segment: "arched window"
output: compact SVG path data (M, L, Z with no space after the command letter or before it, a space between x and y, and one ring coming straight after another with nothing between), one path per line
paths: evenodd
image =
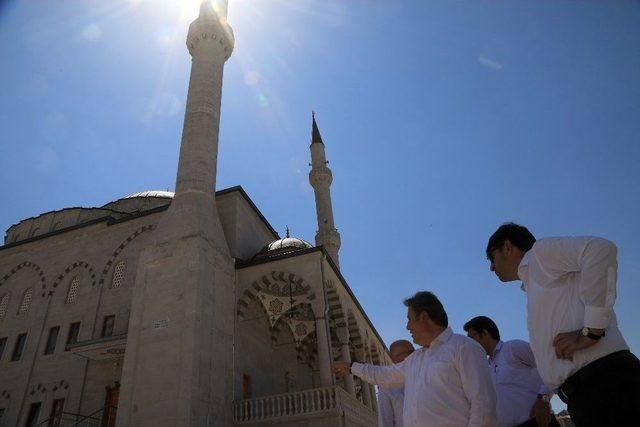
M6 293L0 297L0 319L2 319L5 317L10 297L10 293Z
M30 237L34 237L39 231L40 230L39 227L36 227L36 228L32 230L29 236Z
M114 270L113 278L111 286L112 290L120 287L124 279L126 263L123 259L122 261L118 262L115 267Z
M21 304L18 311L18 315L25 314L29 309L32 298L32 294L33 292L32 288L29 288L24 292Z
M80 282L80 278L79 276L75 276L70 282L66 300L66 303L74 303L76 300L77 295Z
M59 221L57 222L53 225L52 230L53 231L59 230L62 226L62 222Z

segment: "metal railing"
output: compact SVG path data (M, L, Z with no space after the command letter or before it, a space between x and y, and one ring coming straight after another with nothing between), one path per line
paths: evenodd
M85 415L68 412L63 412L39 423L38 423L36 427L101 427L104 413L111 408L107 407L104 407L88 415Z

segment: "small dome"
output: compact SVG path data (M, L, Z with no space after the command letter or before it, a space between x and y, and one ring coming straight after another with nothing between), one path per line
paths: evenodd
M309 242L295 237L286 237L272 242L261 249L256 255L254 259L266 258L296 251L314 247Z
M175 197L173 192L165 191L152 190L148 190L148 191L139 192L128 195L123 198L126 199L142 197L152 197L167 198L171 198Z
M276 251L281 249L292 248L305 249L313 247L310 243L302 239L294 237L285 237L285 238L277 240L269 244L263 248L260 252L265 252Z

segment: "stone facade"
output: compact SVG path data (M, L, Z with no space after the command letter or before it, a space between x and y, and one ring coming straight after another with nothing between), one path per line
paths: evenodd
M65 416L72 419L72 414L89 415L104 408L109 390L118 390L122 382L123 357L131 344L129 335L131 308L140 255L172 199L144 195L113 202L123 215L118 220L108 216L80 226L76 224L40 236L5 244L0 250L0 299L9 298L0 323L0 339L7 338L0 363L0 409L4 409L2 426L25 425L32 404L41 403L39 421L50 418L54 399L64 399ZM241 188L237 187L217 192L217 207L231 256L235 259L234 278L234 315L224 320L234 326L232 403L226 405L230 415L246 401L277 396L294 396L298 393L328 387L350 392L340 408L338 403L312 416L299 409L300 414L281 414L275 411L265 425L318 425L339 425L351 410L353 418L374 419L375 403L373 387L355 381L336 378L329 372L328 361L343 359L348 348L349 358L389 364L385 347L337 268L321 247L285 248L276 253L260 250L279 238ZM18 334L28 334L20 360L11 361ZM45 355L50 328L60 327L53 353ZM80 322L77 343L66 345L71 324ZM31 301L25 312L18 314L25 292L32 288ZM114 315L113 331L103 331L105 320ZM262 295L269 297L274 304L264 305ZM32 218L16 226L26 227ZM154 326L163 331L162 322ZM75 282L74 297L69 298ZM138 210L144 204L148 211ZM325 332L318 335L317 326Z

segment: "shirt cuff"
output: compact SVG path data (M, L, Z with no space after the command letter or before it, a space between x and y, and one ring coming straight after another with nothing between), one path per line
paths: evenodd
M542 384L539 389L538 394L541 394L549 396L550 399L554 394L554 392L548 387L544 384Z
M589 328L600 329L605 329L609 326L613 312L611 308L604 308L600 307L586 306L585 308L584 321L584 326Z
M357 362L353 362L350 369L351 373L352 374L358 376L362 373L363 364Z

